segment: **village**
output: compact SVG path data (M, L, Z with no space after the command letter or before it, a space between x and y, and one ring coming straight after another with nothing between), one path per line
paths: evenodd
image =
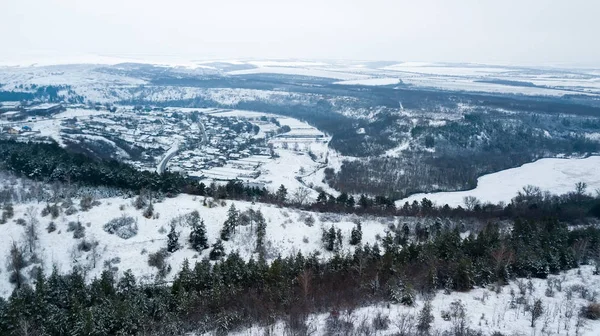
M138 106L92 106L61 104L43 104L24 106L17 102L5 102L0 104L0 138L21 141L34 141L55 142L64 147L104 159L114 159L126 162L141 170L162 172L166 170L181 172L192 178L208 183L240 180L250 186L263 188L273 182L268 176L260 176L267 172L262 167L280 157L277 149L305 155L314 159L310 146L326 147L329 138L313 127L294 119L253 112L212 108L206 109L144 107Z

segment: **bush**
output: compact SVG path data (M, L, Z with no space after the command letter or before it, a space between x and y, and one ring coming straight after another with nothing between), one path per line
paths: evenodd
M80 205L81 211L85 211L84 212L89 210L93 207L94 203L93 198L90 196L84 196L80 201Z
M16 220L16 224L23 226L24 226L28 223L22 218L19 218Z
M330 314L326 321L325 331L325 335L348 335L352 333L354 326L352 322L345 321L340 319L337 312Z
M110 234L114 234L123 239L128 239L134 237L138 232L138 228L137 221L132 217L126 216L122 216L111 220L103 226L104 231Z
M77 247L79 251L89 252L92 248L93 247L92 243L87 241L88 240L83 239L78 245Z
M47 229L46 227L48 233L51 233L55 231L56 229L56 224L54 222L50 222L47 227Z
M305 216L303 220L304 220L305 225L309 226L307 227L311 227L313 226L315 222L315 218L311 215L306 215L308 216Z
M56 204L52 205L48 204L47 205L41 212L41 216L44 217L48 215L51 215L52 219L56 219L60 214L60 209L58 205Z
M73 222L73 221L68 223L67 233L73 231L73 238L78 239L83 238L85 235L85 227L79 221L77 222Z
M217 260L224 256L225 254L224 247L221 240L219 239L212 245L212 249L209 253L209 258L212 260Z
M78 212L78 210L73 206L68 207L65 211L65 214L69 216L74 214Z
M165 248L163 248L154 253L150 253L148 256L148 265L152 267L156 267L158 270L159 277L163 277L170 272L171 268L169 264L166 261L169 254Z
M582 307L582 316L588 319L592 320L596 320L600 319L600 304L596 303L590 303L590 304L584 307Z
M372 325L375 330L387 330L389 327L390 320L388 316L383 314L382 312L378 312L376 316L373 318Z

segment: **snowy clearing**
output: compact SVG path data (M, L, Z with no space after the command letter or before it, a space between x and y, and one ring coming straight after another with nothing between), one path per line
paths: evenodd
M446 204L452 207L464 206L463 198L467 196L474 196L484 203L488 202L496 204L500 202L509 203L524 186L531 185L536 186L555 194L563 194L574 190L576 182L585 182L588 186L588 191L593 191L600 188L600 156L592 156L584 159L563 159L553 158L543 159L515 168L505 170L495 173L482 176L478 179L478 184L475 189L466 191L416 194L396 202L400 206L406 202L420 201L424 196L439 206Z

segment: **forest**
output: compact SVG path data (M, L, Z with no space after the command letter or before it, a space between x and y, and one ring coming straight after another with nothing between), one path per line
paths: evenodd
M353 254L337 254L328 261L323 261L315 254L280 257L268 264L263 259L245 261L237 254L215 255L216 263L206 260L191 262L186 260L172 283L140 283L129 270L119 277L108 269L88 284L82 270L75 267L70 274L59 274L56 269L47 275L39 268L32 286L19 283L8 300L0 299L0 334L5 335L89 335L180 335L186 332L215 332L222 335L254 324L267 325L283 319L287 333L295 335L309 335L307 320L310 313L331 312L327 324L327 335L373 335L375 330L339 320L337 312L377 303L391 303L412 306L419 300L425 300L438 290L464 292L478 286L494 285L500 286L517 277L545 278L556 273L593 262L598 262L600 247L600 230L592 227L569 229L566 224L553 219L535 220L517 220L510 231L502 230L497 224L490 224L462 240L458 228L443 227L426 237L405 229L391 232L378 244L360 246L360 234L353 235L353 242L359 246ZM429 335L433 331L431 309L425 302L406 335ZM17 246L11 249L10 270L17 272L26 262ZM484 335L465 326L458 330L449 330L443 335ZM598 318L590 314L586 318Z

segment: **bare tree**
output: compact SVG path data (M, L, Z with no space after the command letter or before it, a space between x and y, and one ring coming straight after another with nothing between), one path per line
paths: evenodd
M99 246L99 242L95 239L93 237L90 242L91 246L90 252L90 256L92 263L92 267L95 268L99 259L100 259L101 255Z
M463 203L464 203L467 210L469 211L473 211L477 205L479 205L482 203L476 197L472 196L467 196L463 198Z
M587 183L583 182L577 182L575 185L575 191L576 195L580 197L585 195L587 188Z
M535 327L535 323L538 318L542 315L544 310L543 308L541 299L535 299L533 306L531 309L531 328Z
M303 186L299 186L294 192L293 197L293 201L299 205L302 206L306 203L307 199L310 194L310 189Z
M25 228L24 237L25 235L25 240L29 253L34 253L33 252L36 247L37 242L38 238L38 229L39 221L37 217L37 212L34 207L30 207L26 209L26 214L29 219Z

